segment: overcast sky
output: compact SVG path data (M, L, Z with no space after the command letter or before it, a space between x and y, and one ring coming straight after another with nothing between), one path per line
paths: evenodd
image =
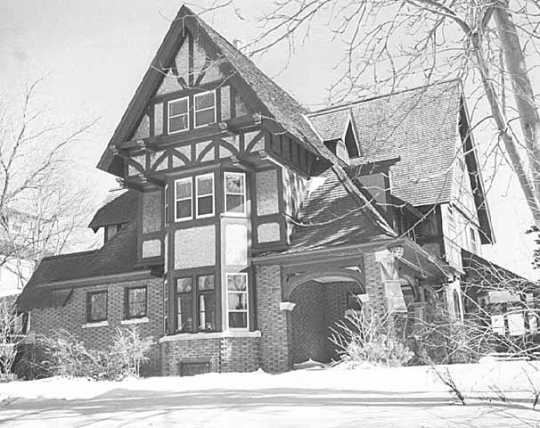
M41 77L46 77L40 87L40 101L58 121L69 126L100 117L99 125L73 149L74 166L85 182L90 184L89 207L94 207L107 196L108 190L116 186L115 180L106 174L98 171L95 166L113 131L182 2L171 0L63 0L1 0L0 8L0 87L5 99L12 99L30 82ZM314 109L324 106L328 88L335 77L334 66L341 56L340 47L322 30L312 32L310 39L297 46L292 58L283 50L275 49L256 61L258 65L303 104ZM509 268L536 279L539 274L531 269L532 239L523 232L533 223L516 181L510 178L509 171L502 168L488 196L497 242L493 248L483 247L484 255ZM256 36L259 30L255 22L256 17L260 16L262 1L238 1L240 17L227 10L220 10L204 18L230 41L237 39L245 43ZM198 0L197 5L208 3Z

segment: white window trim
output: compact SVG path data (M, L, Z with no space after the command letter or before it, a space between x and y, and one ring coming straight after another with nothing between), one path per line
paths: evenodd
M188 96L179 98L167 101L167 134L170 135L177 134L183 132L189 131L190 128L189 123L190 101ZM170 121L171 117L174 118L181 116L187 116L187 127L184 129L173 131L170 130ZM177 102L187 100L187 111L188 112L172 116L170 114L170 109L171 105Z
M215 186L214 173L210 173L199 175L195 177L195 217L198 219L211 217L215 215ZM198 183L200 178L205 178L207 177L211 177L212 183L212 212L207 214L199 215L198 212L198 204L199 200L198 187ZM200 195L203 197L209 196L209 193L204 195Z
M242 217L246 216L247 210L247 191L246 174L239 172L225 172L224 177L224 213L229 216ZM227 180L227 176L239 176L243 177L243 184L244 190L242 195L243 197L243 212L232 212L227 210L227 196L229 194L237 196L241 194L233 193L228 193L226 186Z
M88 322L82 325L82 328L86 328L103 327L108 326L109 324L107 320L103 321L91 322Z
M181 222L188 221L193 219L193 177L189 177L179 178L174 181L174 216L175 222ZM189 182L191 190L191 195L189 199L191 203L190 217L185 217L179 218L177 210L177 202L180 201L188 200L188 198L184 198L180 199L177 198L177 182Z
M146 317L133 318L122 320L120 323L123 325L130 325L134 324L147 323L149 322L149 318L145 316Z
M212 123L216 123L217 117L216 119L217 113L217 98L215 90L211 90L200 93L194 95L193 108L193 122L194 128L199 128L206 127ZM213 107L204 108L197 110L196 105L196 99L205 95L210 94L208 93L213 93L214 97L214 102ZM214 113L212 122L203 124L198 126L196 122L197 113L206 111L208 110L213 110Z
M249 278L247 273L243 272L227 272L225 275L225 289L226 293L225 300L225 309L227 330L232 332L237 331L249 331L250 325L250 318L249 289ZM246 301L247 305L246 310L234 310L231 312L246 312L246 319L247 323L246 327L242 328L233 328L229 327L229 306L228 308L229 301L228 297L229 293L228 286L228 280L229 276L233 276L236 275L243 275L246 279L246 289L245 293L247 297Z

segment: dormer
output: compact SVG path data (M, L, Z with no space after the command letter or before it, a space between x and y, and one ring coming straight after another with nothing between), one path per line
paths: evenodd
M361 157L361 150L351 109L347 108L343 109L338 109L334 111L330 109L315 113L310 116L310 120L328 149L339 158L349 165L351 160Z
M109 201L97 211L90 223L89 226L94 232L103 231L104 243L110 241L126 224L136 220L138 205L138 192L132 191L123 191L123 193L113 194Z

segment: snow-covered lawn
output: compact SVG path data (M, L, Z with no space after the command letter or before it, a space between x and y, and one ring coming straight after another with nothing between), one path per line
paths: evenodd
M307 369L276 375L260 372L241 374L211 374L189 377L130 379L120 382L94 382L81 379L66 379L54 378L28 382L0 383L0 425L20 427L50 427L153 426L241 428L277 427L461 427L540 427L540 411L532 411L532 390L525 371L540 389L540 363L533 368L525 362L449 366L453 379L466 397L467 406L460 405L428 367L348 369L340 366L329 369Z

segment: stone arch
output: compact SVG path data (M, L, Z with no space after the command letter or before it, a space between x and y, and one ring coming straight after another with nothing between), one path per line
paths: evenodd
M299 286L310 281L322 281L334 278L340 278L357 282L365 293L365 288L363 284L363 278L360 272L350 269L337 269L335 270L315 271L296 275L288 279L283 290L283 300L288 300L293 291Z

